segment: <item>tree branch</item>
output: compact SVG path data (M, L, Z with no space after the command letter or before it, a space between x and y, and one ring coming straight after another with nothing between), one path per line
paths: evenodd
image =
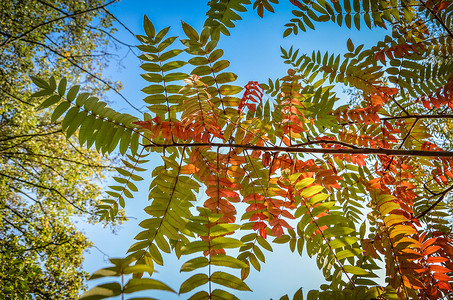
M236 148L252 150L259 150L269 152L303 153L339 154L346 154L357 155L359 154L366 155L412 156L425 157L453 157L453 152L447 151L410 150L375 148L334 149L316 148L302 148L275 146L270 147L264 146L259 146L248 144L245 145L241 144L208 143L172 143L170 144L153 144L143 145L147 148L158 148L179 147L201 147ZM325 143L330 143L331 141Z
M449 191L453 190L453 185L447 189L442 192L434 194L434 195L430 197L430 198L441 195L441 197L428 208L416 216L417 219L419 219L426 215L428 213L438 205L444 198Z
M41 133L27 134L14 136L8 137L4 139L0 140L0 143L5 142L9 140L26 137L33 137L44 136L56 134L61 132L61 129L56 131L50 132Z
M102 9L112 4L118 0L113 0L103 5L85 10L86 11L81 11L73 13L74 14L67 15L54 19L48 21L34 26L30 29L15 37L10 36L10 38L5 40L4 42L0 44L0 47L6 46L26 36L30 33L39 28L64 19L73 17L79 15L85 14L89 12L97 10Z
M34 44L38 45L50 51L60 57L65 59L73 65L85 73L92 77L101 82L114 91L128 104L135 110L140 113L142 113L142 111L131 103L126 97L109 83L103 79L90 72L90 71L83 67L78 64L69 58L66 57L60 53L49 46L40 42L23 39L23 41Z
M15 177L2 173L0 173L0 177L1 176L8 178L12 180L21 182L28 185L36 187L42 189L52 191L56 193L67 202L75 208L80 211L88 214L92 214L90 212L81 207L80 207L66 197L59 191L56 189L52 187L48 187L31 182Z
M443 22L433 10L429 8L423 0L420 0L420 1L423 5L433 16L439 23L449 35L452 39L453 38L453 34L449 27Z

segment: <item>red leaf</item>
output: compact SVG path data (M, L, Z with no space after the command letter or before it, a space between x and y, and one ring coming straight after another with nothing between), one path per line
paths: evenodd
M295 219L295 217L289 212L285 210L282 210L281 213L281 215L287 218L291 219Z
M262 160L262 165L265 167L269 165L271 160L271 154L269 152L265 152L263 155Z
M271 231L272 235L276 236L277 237L281 237L283 234L284 233L282 227L279 225L277 225L273 227Z
M448 282L452 280L453 280L452 278L442 273L435 273L434 272L433 277L436 279L441 281Z
M437 283L438 287L443 290L453 291L452 290L450 284L448 282L440 281L438 282Z
M448 259L444 257L430 257L427 259L427 263L439 263L443 262L448 261Z
M254 201L261 201L265 200L265 197L260 194L251 194L247 196L243 199L243 202Z
M427 250L423 251L423 255L426 256L430 255L430 254L434 253L440 249L442 248L439 246L431 246L427 248L425 249Z
M451 271L451 270L445 267L438 265L430 265L429 268L431 271L438 273L447 273Z
M423 243L421 247L421 250L425 250L427 247L431 245L437 241L437 238L431 238L424 242Z

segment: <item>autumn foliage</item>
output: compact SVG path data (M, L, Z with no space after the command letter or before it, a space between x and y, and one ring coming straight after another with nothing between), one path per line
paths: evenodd
M141 120L112 110L96 99L86 97L71 88L65 96L66 87L54 81L34 80L41 89L37 96L50 95L43 107L64 101L54 111L64 113L60 107L69 101L72 108L66 113L63 123L74 129L78 128L81 141L103 152L112 152L118 145L121 153L130 153L116 180L120 185L111 187L111 199L106 199L99 209L100 219L112 218L136 189L133 181L144 180L136 173L144 171L145 157L161 152L163 165L153 170L149 191L150 205L144 209L151 216L140 224L143 229L125 260L139 271L115 275L134 274L135 283L145 279L139 265L151 275L155 264L163 264L161 251L177 255L200 254L182 265L181 272L196 272L181 285L179 292L183 294L200 287L190 299L235 299L230 290L250 290L245 281L253 269L258 270L272 248L271 243L288 244L291 250L315 258L329 285L308 293L309 299L338 296L365 299L440 299L452 294L453 256L453 236L449 217L450 193L453 188L453 154L449 143L453 103L453 76L451 19L453 8L450 1L293 1L295 18L286 26L285 36L314 27L314 23L332 21L340 25L392 28L392 34L368 50L348 40L348 52L343 55L315 52L309 56L291 48L281 52L289 71L283 77L260 84L251 80L245 87L235 86L236 74L226 71L230 62L222 59L223 51L217 48L218 37L234 26L232 22L249 1L235 1L229 6L223 5L225 1L211 1L205 26L200 33L183 22L182 50L174 44L176 37L168 36L168 27L158 32L145 16L145 35L139 35L143 76L151 84L143 89L149 110ZM337 84L353 90L358 100L342 106L333 88ZM270 2L257 0L254 7L263 10L273 11ZM385 269L385 281L377 279L379 269ZM220 11L229 12L230 20L218 17ZM118 294L129 291L120 285ZM229 274L238 268L241 276ZM302 292L298 291L293 298L300 299ZM436 128L447 128L442 132L436 132Z

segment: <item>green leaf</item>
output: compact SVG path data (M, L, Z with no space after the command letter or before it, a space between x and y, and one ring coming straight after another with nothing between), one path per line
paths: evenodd
M205 241L195 241L183 246L181 250L183 255L191 254L196 252L200 252L208 250L208 243Z
M124 293L128 294L131 293L139 291L150 290L158 290L169 291L175 293L176 293L174 290L165 284L157 280L149 278L145 278L135 279L133 278L128 281L124 288Z
M240 279L230 274L224 272L218 271L217 271L212 274L210 278L212 282L222 285L226 287L238 290L247 291L251 291L251 289Z
M198 287L203 285L207 283L209 280L208 276L205 274L203 274L199 273L201 274L196 274L192 276L181 284L179 292L181 294L187 293Z
M72 86L69 90L66 96L66 99L70 102L72 102L75 98L80 88L80 86L78 85L74 85L76 86Z
M215 62L217 60L221 57L223 56L224 52L222 49L217 49L215 50L211 53L210 54L208 58L208 61L211 63Z
M334 238L348 235L355 231L355 229L347 227L343 227L337 226L336 227L332 227L327 229L323 232L323 235L327 238Z
M207 59L204 57L193 57L195 58L191 58L188 62L193 65L200 66L207 65L209 63L208 59Z
M90 280L106 277L111 277L118 276L120 275L116 269L115 267L108 267L110 268L106 268L100 269L94 272L89 279Z
M303 292L301 287L294 295L293 298L293 300L303 300Z
M153 37L155 36L155 29L152 23L145 14L143 23L145 32L147 36L152 38Z
M175 50L171 50L160 55L160 60L163 62L178 55L182 52L182 50L174 49Z
M183 30L188 38L193 41L197 41L199 40L199 36L197 32L191 26L186 23L182 21L181 20Z
M210 228L209 233L210 231L210 236L214 237L217 236L223 235L234 232L236 230L241 226L237 224L217 224Z
M199 291L191 296L188 300L210 300L212 299L206 291Z
M111 297L117 296L121 294L121 286L119 283L115 282L109 282L111 283L107 283L101 284L91 289L83 294L79 299L84 300L90 300L105 299Z
M164 81L168 82L180 80L183 80L189 77L189 75L185 73L171 73L164 76Z
M167 63L162 66L162 70L163 72L167 72L171 70L177 69L187 64L187 62L183 61L172 61Z
M85 119L87 116L87 112L83 111L77 114L77 115L71 122L66 130L66 138L68 138L72 136L82 123Z
M155 270L151 267L147 265L143 264L135 264L137 265L128 266L124 268L123 273L126 274L132 274L143 273L148 272L146 273L152 274L154 271Z
M77 116L79 112L79 108L75 107L72 107L66 114L63 120L62 125L62 130L66 130L66 129Z
M67 80L66 78L62 78L62 79L59 84L58 87L58 93L60 96L64 96L66 89L67 84Z
M260 236L257 236L256 238L259 245L265 249L271 252L273 251L273 250L271 246L267 240Z
M325 188L319 185L315 185L310 187L309 187L305 189L300 193L301 197L310 197L318 193L324 189Z
M185 262L181 267L180 272L189 272L194 270L200 268L207 266L209 263L208 259L205 257L198 257ZM215 256L210 259L217 257Z
M216 289L212 291L211 295L211 299L214 300L239 300L239 298L238 298L232 294L226 291L218 289Z
M248 267L248 265L242 261L233 257L226 255L216 255L211 257L211 262L213 265L229 267L230 268L235 268L239 269Z
M143 88L142 91L147 94L160 94L164 92L164 87L161 85L150 85L150 86Z
M68 110L70 106L70 103L66 101L65 101L60 104L59 104L52 114L51 118L51 122L55 122L58 118Z
M129 147L129 144L132 133L132 131L128 129L126 129L121 137L120 145L119 149L121 154L124 155Z
M216 76L215 80L216 82L221 84L235 81L237 79L237 75L236 75L233 73L225 72L227 73L222 73Z
M222 61L218 61L213 65L212 70L213 72L217 73L228 67L230 65L229 61L225 60L220 60Z
M347 41L347 47L348 51L353 52L354 50L354 45L351 39L349 38Z
M232 248L236 248L240 247L244 245L241 241L234 238L220 237L216 238L211 241L211 248L213 249Z
M363 250L355 248L351 249L346 249L338 252L335 256L336 256L338 260L341 260L345 258L352 257L360 255L363 251Z
M50 87L48 83L44 80L40 78L34 76L30 76L30 78L33 82L34 84L40 88L47 90L51 88Z
M302 189L313 183L316 180L313 178L305 178L296 183L295 188L298 189Z
M61 96L57 95L52 95L43 102L37 109L40 110L48 107L59 102L61 100Z
M343 266L343 267L346 272L352 274L362 276L370 275L370 273L366 271L362 268L354 266L346 265Z
M222 85L219 89L220 94L225 95L235 95L242 91L243 88L241 87L229 85Z

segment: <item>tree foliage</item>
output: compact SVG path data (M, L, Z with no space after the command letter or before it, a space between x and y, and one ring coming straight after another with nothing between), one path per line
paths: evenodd
M432 120L441 120L450 131L453 103L453 68L451 60L432 60L433 55L452 55L452 1L418 1L400 0L358 1L292 0L294 18L286 25L285 36L314 28L318 22L331 22L348 27L389 28L392 33L368 49L348 39L346 55L316 52L303 54L293 48L282 50L282 56L288 67L287 75L262 84L251 81L243 88L235 84L237 76L228 70L229 63L217 45L220 33L227 34L250 1L210 1L206 26L199 32L183 21L182 47L175 43L178 37L169 35L169 28L157 30L145 16L144 23L145 35L139 36L143 76L149 83L143 90L149 111L141 119L114 111L97 98L79 92L79 86L67 87L65 81L32 79L40 89L34 96L47 96L41 107L59 104L54 113L63 115L63 127L70 136L77 131L80 143L108 154L117 148L128 157L109 193L113 198L104 200L98 211L100 219L111 219L133 194L147 158L154 152L161 154L162 165L153 170L149 190L149 205L143 209L150 216L139 224L143 230L135 238L124 264L144 269L119 272L117 266L94 274L92 279L134 273L128 284L102 284L101 289L112 294L91 291L81 298L98 299L131 292L128 285L135 280L147 290L145 272L153 276L154 264L163 265L162 253L173 253L179 258L189 255L180 270L189 274L178 292L192 299L235 299L234 292L250 290L245 280L264 263L274 244L287 244L292 251L313 257L329 284L307 293L309 299L339 298L353 299L439 299L451 294L453 247L448 205L453 184L453 152L441 148ZM346 106L333 90L335 86L352 87L360 100ZM254 5L260 15L266 10L273 11L270 2L257 0ZM427 23L440 30L429 32ZM385 270L385 278L379 278L379 269ZM301 289L292 298L302 299ZM148 288L168 289L156 284Z
M110 87L115 88L117 84L102 79L101 74L103 66L110 58L107 45L111 45L112 24L113 18L105 9L108 4L103 1L0 1L0 213L0 293L4 299L76 299L88 274L81 269L83 259L82 252L91 245L87 238L75 228L73 216L79 216L93 220L93 209L100 195L100 183L109 161L96 152L77 145L74 138L67 139L62 130L62 123L56 120L53 110L42 110L37 113L38 99L30 97L32 93L29 73L47 77L52 71L67 76L68 80L83 81L91 93L99 94Z

